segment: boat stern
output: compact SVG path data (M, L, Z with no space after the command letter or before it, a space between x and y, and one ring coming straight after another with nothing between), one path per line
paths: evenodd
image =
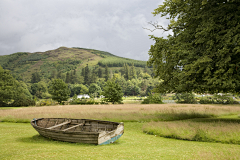
M110 132L106 132L100 133L99 137L98 142L99 145L103 145L112 143L119 139L123 134L124 132L124 124L122 121L118 126L116 130Z

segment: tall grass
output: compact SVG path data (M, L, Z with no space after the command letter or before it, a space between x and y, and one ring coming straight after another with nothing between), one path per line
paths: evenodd
M177 121L173 122L152 122L145 124L144 123L143 130L144 132L150 134L157 135L163 137L179 139L186 140L194 141L215 142L227 143L236 144L240 144L240 125L239 123L219 121L213 122L204 122L184 121Z
M26 107L17 109L3 110L0 109L0 121L7 121L8 118L10 122L13 119L21 120L22 119L26 120L26 119L30 120L34 118L41 118L39 117L50 118L78 118L95 119L115 121L132 122L141 122L160 121L179 120L195 118L207 118L221 116L221 115L238 114L240 113L240 106L228 106L200 105L187 105L175 104L177 105L169 104L149 104L145 105L141 104L125 104L123 105L64 105L36 107Z

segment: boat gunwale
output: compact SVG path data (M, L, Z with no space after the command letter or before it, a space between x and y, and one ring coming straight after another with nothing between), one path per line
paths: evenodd
M107 131L96 132L90 131L92 132L82 131L65 131L59 130L49 129L35 125L35 123L34 122L39 120L46 119L67 119L65 118L37 118L39 119L34 119L31 121L31 125L37 130L42 130L48 132L52 132L64 134L97 134L95 135L99 134L98 135L104 132L109 133L109 134L116 131L117 128L111 131L107 132ZM107 121L98 120L90 119L76 119L66 118L69 120L86 120L98 122L103 122L117 124L118 127L121 123L117 122Z

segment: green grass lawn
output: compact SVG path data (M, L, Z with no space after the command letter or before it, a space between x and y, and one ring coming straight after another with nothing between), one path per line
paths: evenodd
M39 135L32 127L29 123L6 123L0 122L0 159L9 159L13 160L26 159L178 159L240 159L240 146L232 144L211 143L203 142L187 141L164 138L146 134L142 132L142 127L144 123L132 122L125 122L125 133L120 139L113 144L99 146L55 141L47 139Z

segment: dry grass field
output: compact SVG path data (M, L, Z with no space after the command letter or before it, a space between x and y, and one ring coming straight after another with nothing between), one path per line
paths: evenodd
M60 105L54 106L32 107L26 107L14 109L0 109L0 121L5 121L13 119L18 120L30 120L34 118L39 118L43 117L48 118L48 117L61 118L65 117L72 118L79 118L94 119L107 120L128 122L151 121L160 121L179 120L197 118L206 118L217 117L227 115L235 115L240 114L240 105L216 105L184 104L145 104L147 105L139 104L124 104L122 105Z

